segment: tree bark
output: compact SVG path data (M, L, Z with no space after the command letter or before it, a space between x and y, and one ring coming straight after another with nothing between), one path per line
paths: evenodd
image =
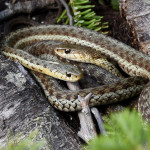
M133 40L134 45L138 45L140 51L141 51L147 54L150 54L150 1L148 0L119 0L120 6L120 11L122 16L124 17L131 28L131 32L133 33L134 41Z
M20 133L25 136L29 134L32 130L38 129L39 131L38 135L39 139L45 137L47 144L48 149L66 150L67 149L72 150L77 149L77 150L81 149L81 143L77 137L77 133L70 127L68 125L66 121L62 116L59 111L55 110L49 103L45 97L41 89L27 72L23 73L19 70L20 64L9 60L4 58L4 56L0 55L0 115L0 145L4 145L9 137L10 130L13 135Z

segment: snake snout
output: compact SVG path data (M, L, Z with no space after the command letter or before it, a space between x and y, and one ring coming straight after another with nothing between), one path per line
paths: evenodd
M86 57L86 56L85 52L79 50L74 48L75 47L70 48L66 48L56 47L54 50L55 54L63 58L69 59L70 60L82 62L82 59L83 61Z

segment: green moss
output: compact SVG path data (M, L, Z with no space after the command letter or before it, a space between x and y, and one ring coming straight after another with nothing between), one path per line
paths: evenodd
M5 146L0 148L0 150L39 150L44 146L46 145L46 142L44 138L38 141L35 140L37 136L38 132L39 131L35 130L26 137L23 139L22 140L21 135L18 135L14 137L10 136L10 138Z
M119 5L118 0L111 0L111 5L114 10L119 10Z

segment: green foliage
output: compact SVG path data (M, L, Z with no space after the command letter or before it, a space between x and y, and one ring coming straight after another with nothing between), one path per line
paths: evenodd
M114 10L119 10L119 5L118 0L111 0L111 5Z
M18 136L12 138L11 136L6 145L6 146L0 148L0 150L40 150L40 148L41 148L46 145L44 144L46 143L44 139L41 140L37 142L36 143L35 139L38 133L38 131L37 130L33 131L33 132L28 135L30 136L28 136L23 139L20 138L22 137L18 135Z
M118 0L98 0L99 4L104 6L107 5L111 5L111 6L113 9L118 11L119 9L119 5Z
M125 111L118 114L115 114L111 115L110 119L111 123L112 124L106 125L105 126L107 132L107 136L101 135L94 140L90 142L89 146L87 146L87 150L131 150L146 150L150 149L150 125L142 122L141 116L136 112L135 111L131 112L128 110Z
M105 4L104 0L98 0L98 2L99 4L104 6Z
M67 4L71 7L72 11L71 10L74 22L74 26L76 26L88 28L92 30L99 31L103 31L103 30L108 28L108 22L104 22L104 23L101 21L103 17L101 16L97 16L95 12L92 9L96 6L90 4L90 0L70 0L69 4ZM59 22L63 19L65 20L65 24L68 24L69 22L69 18L67 17L66 10L64 10L62 14L58 19L57 22ZM106 33L108 32L104 32L102 33Z

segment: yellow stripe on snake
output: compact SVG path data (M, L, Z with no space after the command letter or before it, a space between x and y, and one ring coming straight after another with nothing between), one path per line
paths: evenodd
M3 47L2 45L3 54L9 57L19 61L25 66L31 69L35 69L37 71L41 70L47 74L51 75L54 77L59 74L59 78L63 77L65 81L72 80L76 81L81 78L81 74L79 70L74 70L75 65L69 71L63 71L64 75L60 75L58 71L61 67L57 66L58 63L44 61L34 57L34 58L30 56L27 52L20 50L30 44L38 41L49 40L57 40L62 42L66 42L71 44L75 44L83 46L87 46L93 49L93 54L96 54L97 52L106 57L117 61L120 67L131 76L141 76L150 79L150 57L137 51L134 49L116 40L106 36L90 30L86 29L69 26L55 25L51 25L47 26L32 27L19 30L8 35L3 41ZM128 98L140 92L147 80L143 79L139 77L126 79L115 83L108 86L85 89L73 92L71 91L62 91L52 82L48 86L47 82L50 77L48 75L46 78L40 73L36 72L35 74L42 80L41 84L51 104L56 108L65 111L76 111L81 109L81 104L77 97L79 95L84 96L90 92L92 92L93 96L90 101L90 106L108 104L123 100ZM139 104L145 105L143 108L147 107L147 103L139 102ZM138 84L135 87L134 83ZM56 74L51 74L54 72Z

